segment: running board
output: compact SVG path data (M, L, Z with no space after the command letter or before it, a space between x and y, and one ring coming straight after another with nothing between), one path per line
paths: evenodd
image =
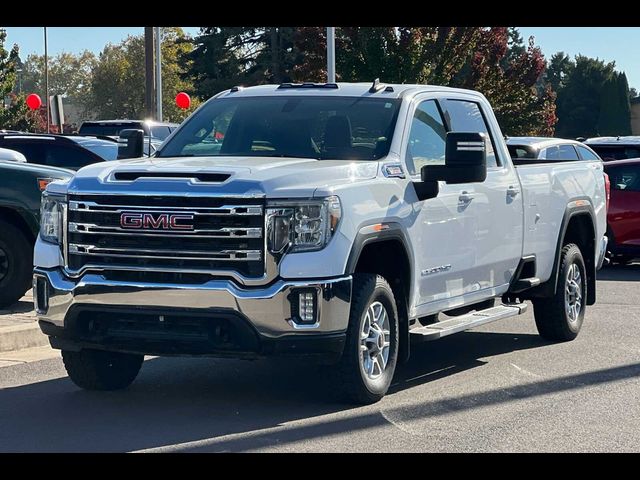
M485 310L478 311L426 326L420 327L410 330L410 334L420 336L425 340L434 340L498 320L515 316L522 314L527 310L527 304L521 303L496 306Z

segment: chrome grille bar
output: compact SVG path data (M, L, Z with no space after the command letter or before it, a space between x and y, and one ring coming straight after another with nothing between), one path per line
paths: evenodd
M176 233L176 231L167 231L159 230L155 233L142 232L132 229L125 229L120 227L110 226L104 226L91 223L69 222L69 232L75 233L88 234L118 235L156 237L187 238L262 238L262 228L227 227L218 229L197 229L190 231L191 233Z
M191 214L198 215L232 215L243 216L247 215L252 216L264 214L262 206L256 205L226 205L218 207L166 206L114 205L100 204L96 202L69 200L69 211L95 212L106 213L116 213L136 211L162 211L163 213L180 212L186 211Z
M218 260L241 261L255 261L261 259L261 250L225 250L208 252L204 251L181 250L181 251L158 249L124 248L110 247L99 247L94 245L69 243L69 254L106 256L129 257L156 258L182 260ZM155 255L144 255L146 254L157 254Z

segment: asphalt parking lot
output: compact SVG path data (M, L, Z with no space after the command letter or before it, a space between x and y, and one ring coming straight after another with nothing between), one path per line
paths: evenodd
M66 377L60 357L0 367L0 451L189 451L369 452L373 451L468 452L560 452L639 451L640 441L640 264L601 270L598 283L598 303L588 309L582 332L574 342L553 345L538 338L531 310L521 317L504 320L435 342L414 345L410 362L399 369L390 392L378 405L355 407L337 402L323 369L289 361L253 361L154 358L147 360L137 381L127 391L104 393L79 391Z

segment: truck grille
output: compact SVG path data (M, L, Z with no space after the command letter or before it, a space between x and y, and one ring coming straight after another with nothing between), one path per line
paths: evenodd
M70 195L68 208L67 263L69 270L78 271L88 266L97 266L106 268L131 267L201 272L235 272L247 277L260 277L264 275L264 203L262 199L246 198L173 197L158 196Z

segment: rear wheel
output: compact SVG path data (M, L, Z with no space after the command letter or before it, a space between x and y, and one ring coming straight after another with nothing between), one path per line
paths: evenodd
M393 292L387 281L381 275L369 274L355 274L354 278L353 297L344 352L338 366L339 379L342 392L348 401L363 404L369 404L379 401L386 393L392 381L398 356L398 313Z
M30 287L32 278L33 258L32 253L33 245L31 241L26 237L22 231L12 224L0 220L0 307L12 305L20 299Z
M126 388L134 381L141 367L144 357L143 355L130 354L97 350L84 349L78 352L74 351L62 350L62 357L65 368L71 380L79 387L88 390L117 390Z
M576 338L581 328L586 308L587 288L585 264L579 247L574 244L569 244L562 248L560 263L559 282L554 296L550 298L533 299L535 321L539 334L546 339L556 341L569 341Z

